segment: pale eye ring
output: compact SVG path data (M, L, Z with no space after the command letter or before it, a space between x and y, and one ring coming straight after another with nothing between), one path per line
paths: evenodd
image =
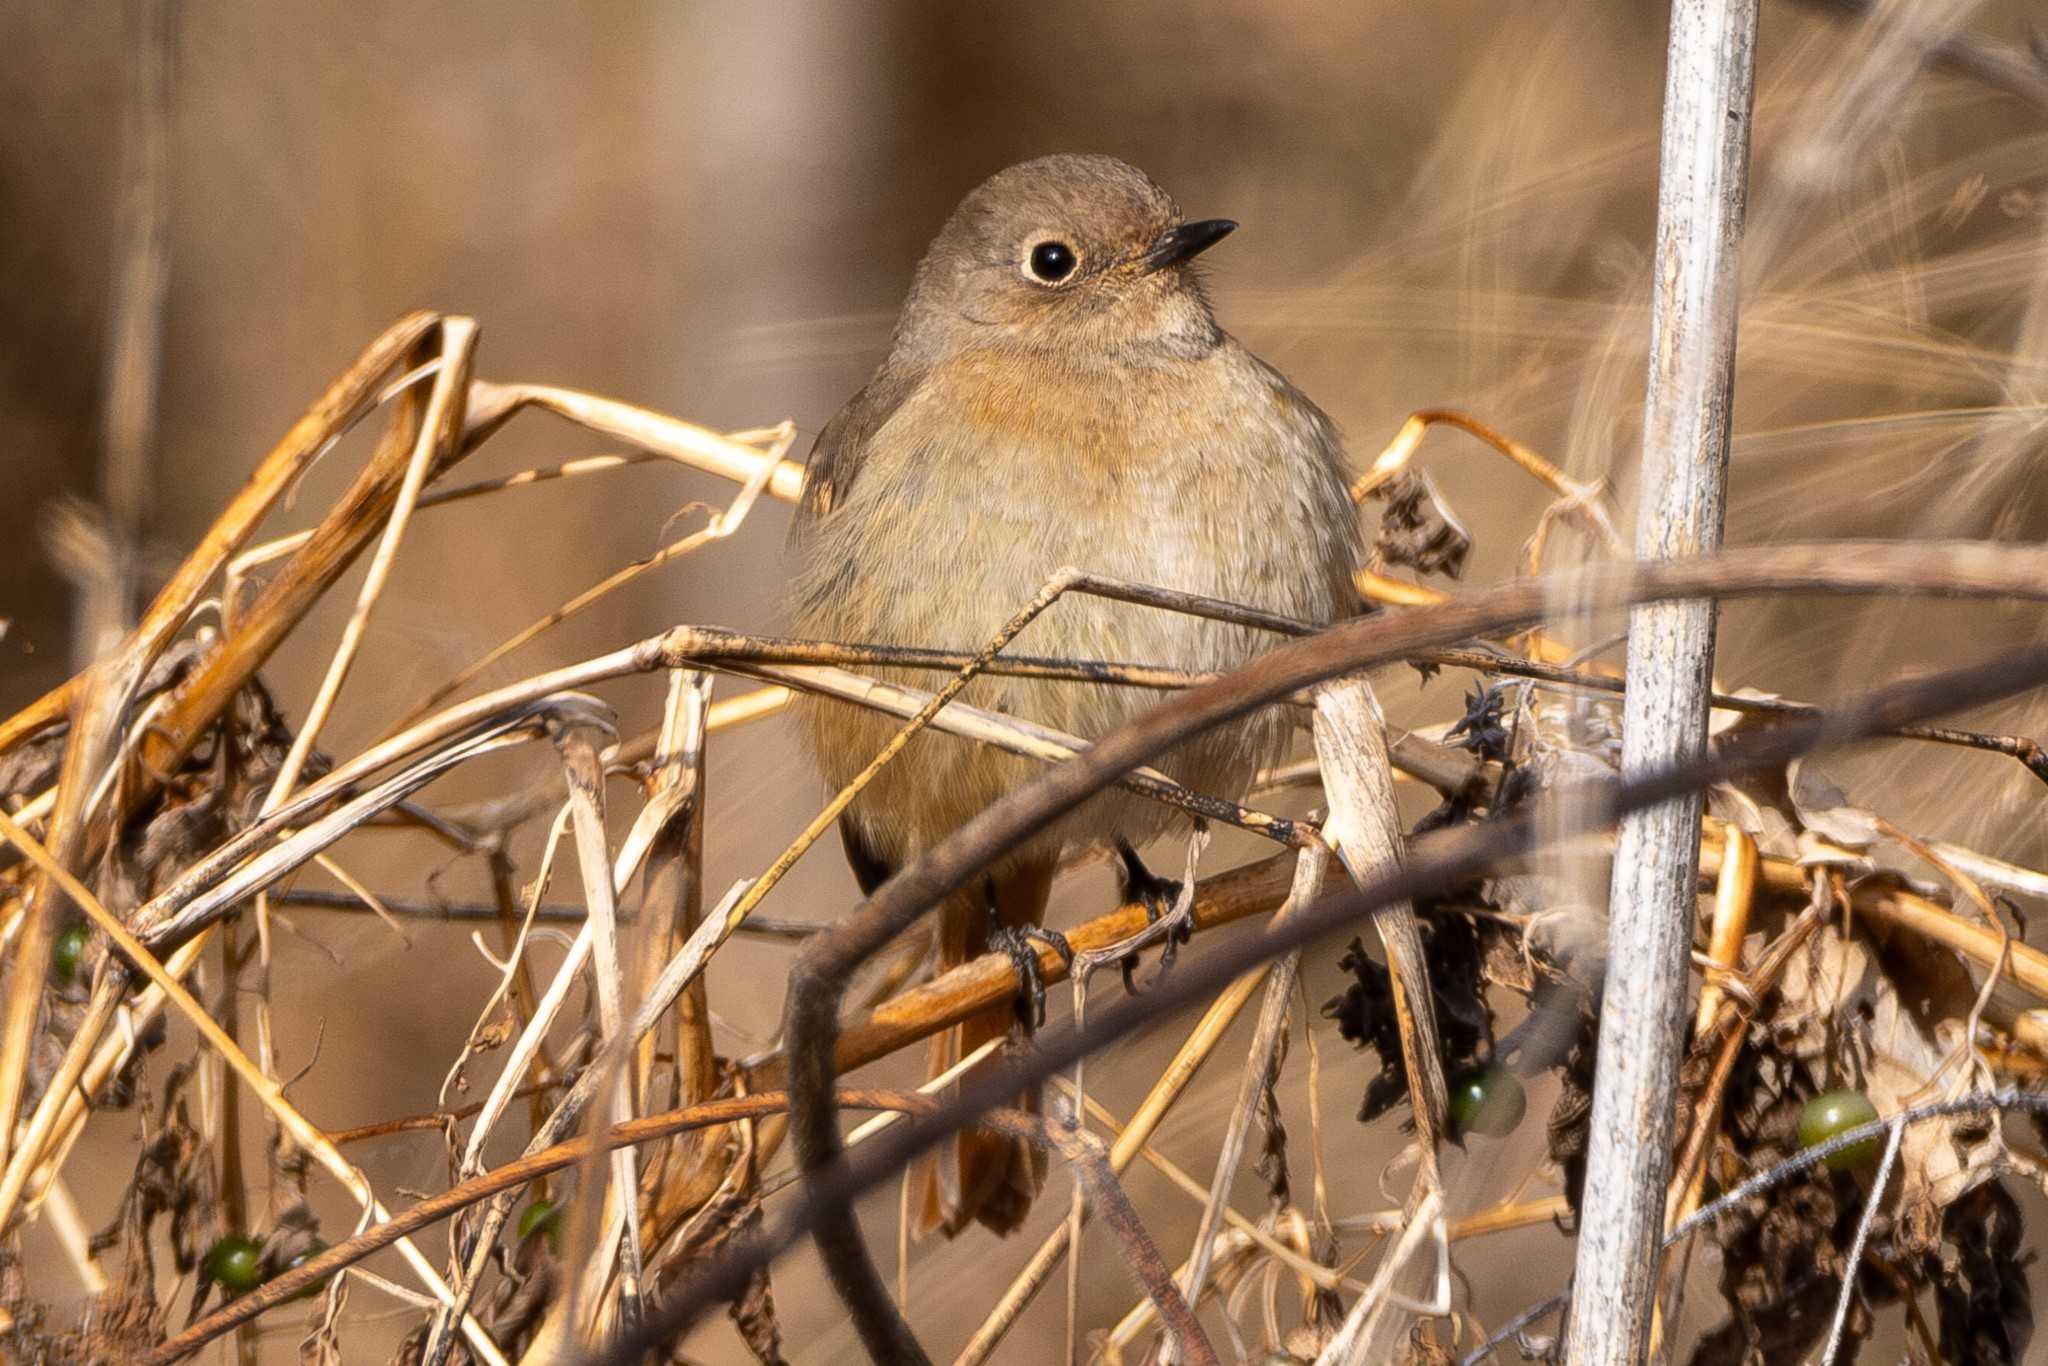
M1072 277L1079 265L1078 253L1066 243L1055 239L1047 239L1034 244L1027 254L1025 268L1030 278L1042 284L1057 285Z

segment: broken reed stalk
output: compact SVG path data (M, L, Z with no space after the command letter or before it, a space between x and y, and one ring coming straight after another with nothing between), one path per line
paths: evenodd
M1354 883L1361 886L1402 860L1403 832L1394 794L1385 719L1369 683L1359 674L1318 688L1312 729L1329 809L1325 831ZM1448 1114L1448 1091L1424 945L1413 903L1398 900L1380 907L1372 917L1386 956L1420 1162L1405 1210L1440 1257L1447 1257L1442 1225L1442 1181L1437 1158ZM1437 1258L1420 1262L1409 1229L1381 1250L1382 1263L1371 1279L1379 1297L1328 1346L1350 1353L1334 1361L1391 1360L1406 1332L1403 1316L1386 1311L1396 1298L1412 1303L1424 1302Z
M1672 0L1636 554L1640 560L1696 555L1719 546L1725 505L1738 299L1738 257L1744 223L1758 0ZM1701 795L1694 793L1626 817L1619 832L1610 888L1608 965L1601 1006L1598 1057L1567 1359L1571 1366L1630 1366L1644 1360L1657 1299L1657 1247L1662 1229L1695 912ZM1640 606L1631 612L1621 771L1636 774L1699 752L1705 743L1714 649L1715 603L1701 599Z
M703 880L706 742L713 687L713 677L700 671L671 671L647 807L656 810L660 827L650 843L641 904L643 918L641 984L651 983L703 919ZM642 1041L636 1067L642 1109L655 1108L666 1080L671 1104L685 1107L713 1097L722 1083L705 982L702 975L678 996L676 1010ZM701 1206L717 1189L724 1165L721 1157L730 1132L720 1129L697 1134L664 1154L664 1165L654 1173L655 1203L649 1218L657 1229ZM656 1058L664 1049L673 1062L664 1070ZM659 816L662 807L674 807L672 816Z
M553 737L562 758L579 869L591 931L593 982L597 1003L601 1041L605 1047L592 1071L603 1075L601 1086L608 1091L605 1120L615 1124L633 1119L634 1087L625 1051L639 1052L625 1032L627 976L623 967L617 923L615 875L606 834L604 783L597 742L607 734L590 725L563 729ZM588 1256L583 1276L572 1281L568 1318L579 1323L578 1300L592 1307L592 1322L604 1319L604 1289L611 1279L614 1258L618 1259L619 1295L616 1305L617 1321L628 1329L639 1321L643 1281L638 1153L628 1145L612 1154L610 1199L585 1202L603 1209L593 1247L575 1249ZM601 1194L603 1181L594 1179L587 1188Z
M652 1319L643 1332L612 1344L597 1360L623 1364L676 1337L710 1305L729 1300L782 1249L809 1234L834 1258L867 1252L850 1212L857 1198L889 1178L926 1148L974 1121L974 1116L1173 1009L1215 992L1245 969L1349 925L1381 903L1431 894L1548 840L1577 838L1607 826L1617 815L1935 713L1974 706L2030 689L2048 672L2048 645L2013 649L1994 661L1887 685L1850 700L1822 719L1794 721L1760 734L1736 736L1702 757L1618 782L1604 780L1558 791L1540 810L1484 823L1443 828L1415 841L1407 866L1373 880L1369 890L1326 900L1285 924L1186 963L1139 999L1114 1004L1087 1026L1043 1030L1032 1053L964 1086L959 1096L932 1115L902 1124L850 1155L837 1151L828 1059L838 993L829 972L856 959L869 938L885 942L918 914L918 896L941 897L956 868L974 867L1104 787L1118 769L1238 714L1257 700L1362 666L1356 634L1371 634L1375 623L1358 623L1281 648L1226 680L1160 707L1111 733L1085 755L1041 775L983 812L884 885L863 909L814 941L793 970L789 1000L792 1122L809 1179L798 1205L753 1236L736 1241L700 1267L684 1293ZM803 1126L825 1120L833 1150L818 1162L818 1137ZM835 1280L855 1314L876 1310ZM1636 568L1651 577L1676 571L1675 563ZM895 1313L883 1289L879 1306ZM828 1090L815 1094L822 1073Z

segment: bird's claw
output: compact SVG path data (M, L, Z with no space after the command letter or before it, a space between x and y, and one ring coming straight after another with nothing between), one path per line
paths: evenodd
M1028 1030L1042 1027L1045 1019L1045 983L1034 942L1049 946L1070 968L1076 956L1064 935L1057 931L1035 926L1018 927L1003 926L991 931L989 947L1009 955L1023 986L1015 1004L1020 1020Z
M1045 1017L1045 983L1034 943L1041 943L1051 948L1067 967L1072 968L1076 955L1064 933L1034 925L1011 925L1001 920L991 885L987 905L988 914L987 945L989 950L1003 952L1010 958L1019 978L1021 989L1015 1003L1019 1019L1027 1030L1042 1027Z
M1157 876L1145 865L1133 847L1126 842L1118 842L1117 851L1120 859L1119 882L1125 901L1142 904L1146 914L1148 928L1177 911L1185 889L1182 881ZM1167 931L1160 959L1161 972L1169 970L1175 961L1179 944L1190 940L1192 933L1191 917L1178 916ZM1134 972L1139 955L1135 949L1119 962L1126 991L1135 995Z

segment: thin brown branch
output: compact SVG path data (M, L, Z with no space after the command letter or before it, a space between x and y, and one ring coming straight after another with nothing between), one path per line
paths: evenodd
M642 1117L590 1135L570 1139L521 1157L425 1199L275 1277L161 1343L140 1359L139 1366L170 1366L232 1329L284 1304L382 1248L496 1195L520 1190L537 1179L617 1148L647 1143L697 1129L780 1113L787 1108L786 1094L765 1092ZM851 1109L899 1110L914 1114L934 1111L937 1102L911 1092L848 1088L839 1093L839 1102ZM998 1110L984 1117L988 1128L1049 1144L1046 1121L1019 1112Z
M1485 673L1533 679L1559 685L1620 695L1625 691L1625 682L1619 675L1469 648L1451 647L1418 652L1413 658L1416 663L1465 668ZM1986 751L2011 757L2044 783L2048 781L2048 751L2031 738L1943 726L1913 725L1894 728L1888 735ZM1811 714L1821 709L1815 704L1791 699L1712 692L1709 699L1712 709L1761 716Z
M849 1022L840 1039L837 1066L843 1073L877 1060L997 1004L1013 1000L1022 989L1014 961L1006 953L994 952L977 957L883 1003L864 1018ZM1202 880L1195 889L1190 929L1197 934L1277 910L1287 898L1297 855L1282 853ZM1150 914L1142 903L1133 901L1064 933L1077 955L1123 942L1146 925ZM749 1087L778 1088L787 1078L786 1054L779 1049L744 1064ZM1040 947L1038 971L1045 987L1067 980L1067 963L1049 948ZM1337 883L1326 880L1324 891Z
M420 901L380 894L378 898L384 909L399 917L457 922L474 921L497 923L502 919L501 908L495 904L463 900ZM294 887L271 892L273 904L339 912L367 912L370 908L353 892L314 888ZM820 928L819 922L757 915L751 916L739 933L769 939L786 940L806 938ZM581 907L547 902L534 909L535 923L580 923L585 916ZM620 918L621 925L637 924L637 916L623 913Z
M1105 1155L1100 1140L1080 1129L1069 1130L1056 1122L1047 1127L1058 1151L1073 1163L1103 1224L1117 1236L1124 1254L1123 1263L1151 1299L1179 1351L1196 1366L1218 1366L1218 1358L1152 1239L1146 1234L1141 1221Z
M462 1120L473 1116L483 1109L483 1102L475 1102L461 1107L440 1111L403 1116L348 1128L328 1130L328 1138L338 1146L411 1132L424 1131L446 1132ZM520 1088L514 1095L521 1097L544 1094L550 1088L543 1083Z

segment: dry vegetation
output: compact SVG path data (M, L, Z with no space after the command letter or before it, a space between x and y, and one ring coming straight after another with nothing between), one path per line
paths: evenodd
M807 687L1054 762L1082 749L1078 740L946 703L983 668L1100 677L1094 663L1003 656L1010 639L1066 591L1128 593L1165 610L1240 611L1074 575L1053 585L971 660L683 628L444 706L470 669L374 746L340 761L318 750L321 722L360 658L362 632L417 513L443 501L618 467L602 460L459 487L452 471L523 406L544 406L645 451L733 478L735 501L627 575L740 530L756 496L794 491L789 427L725 436L605 399L477 379L469 320L415 315L377 339L272 453L118 651L4 724L10 1018L0 1086L11 1113L0 1212L49 1218L99 1304L76 1326L49 1321L14 1280L4 1311L22 1357L171 1359L324 1285L313 1343L345 1357L354 1262L395 1242L412 1284L376 1287L425 1306L409 1353L498 1360L671 1317L700 1293L691 1273L753 1230L781 1188L783 1055L722 1056L703 1003L723 945L845 804L841 793L772 866L705 907L698 786L706 746ZM1138 1349L1165 1316L1194 1360L1208 1356L1185 1297L1221 1296L1233 1344L1308 1357L1372 1335L1393 1307L1425 1313L1414 1350L1468 1349L1475 1339L1434 1265L1458 1239L1569 1217L1578 1196L1591 1042L1578 987L1599 980L1598 918L1547 898L1537 877L1434 853L1445 834L1522 832L1548 796L1582 828L1607 808L1574 785L1615 762L1614 679L1536 621L1569 603L1787 589L2041 595L2039 555L1987 546L1756 551L1678 573L1569 574L1376 615L1217 681L1111 668L1129 686L1190 690L1151 729L1052 770L1135 789L1274 840L1282 853L1189 887L1194 949L1151 991L1097 1023L1090 1045L1228 979L1136 1115L1094 1137L1014 1112L983 1119L1032 1132L1075 1166L1077 1203L968 1351L985 1354L1093 1212L1106 1215L1152 1298L1098 1340L1111 1356ZM1809 709L1777 699L1723 697L1731 734L1760 733L1771 753L1728 747L1704 840L1703 883L1714 892L1671 1216L1722 1244L1731 1322L1699 1352L1804 1349L1826 1325L1844 1272L1860 1266L1835 1333L1857 1339L1876 1305L1934 1290L1939 1313L1912 1319L1929 1359L1955 1359L1934 1337L2017 1340L2026 1299L2011 1262L2020 1214L1999 1181L2034 1171L1982 1111L2041 1041L2041 1025L1998 988L2048 992L2048 957L2014 939L1993 892L2040 876L1922 841L1849 804L1795 754L1821 739ZM245 983L267 1040L270 921L314 862L402 934L391 906L345 871L356 831L392 825L494 864L502 977L443 1088L486 1058L498 1065L486 1100L332 1135L301 1113L275 1069L236 1042ZM1390 762L1438 792L1404 895L1373 917L1387 967L1355 940L1341 965L1357 982L1325 1010L1381 1059L1359 1119L1409 1103L1417 1181L1403 1211L1331 1209L1316 1178L1298 1198L1293 1171L1321 1172L1321 1121L1291 1146L1274 1100L1303 938L1358 913L1324 896L1331 847L1370 892L1402 858ZM1178 1289L1118 1182L1189 1078L1254 995L1266 1002L1221 1145L1228 1177L1257 1131L1268 1208L1252 1219L1197 1183L1206 1221ZM887 1055L1017 988L1000 954L899 992L924 951L897 931L931 899L916 870L807 952L799 989L830 1010L860 957L907 942L836 1040L840 1071ZM1356 485L1380 504L1379 564L1361 588L1390 603L1439 599L1411 576L1457 570L1465 538L1413 466L1432 420L1474 432L1551 490L1554 516L1612 547L1601 495L1468 417L1415 417ZM1447 1220L1435 1153L1459 1133L1444 1079L1484 1065L1563 1070L1547 1141L1563 1182ZM1320 826L1187 792L1139 762L1188 728L1265 697L1311 705L1318 762L1273 773L1271 785L1322 785ZM355 557L371 561L310 717L291 728L260 685L259 665ZM1801 1102L1846 1079L1893 1124L1897 1176L1787 1168ZM1480 673L1466 716L1440 738L1388 735L1360 667L1395 658ZM113 1227L79 1228L64 1159L96 1111L138 1107L135 1176ZM357 481L310 533L253 545L255 526L307 461L371 417L386 425ZM562 778L457 818L421 802L434 779L507 746L551 743ZM444 1133L450 1188L396 1216L345 1149L419 1126ZM525 954L559 847L572 841L585 912L566 958L544 979ZM2024 686L2028 659L1845 715L1854 729L1902 732L1899 715ZM1160 934L1134 905L1073 931L1077 982ZM560 1256L546 1235L504 1236L514 1203L550 1178L578 1190ZM204 1253L222 1232L259 1230L266 1284L230 1300ZM669 681L660 711L632 727L580 688L657 671ZM361 1206L355 1235L327 1250L303 1198L307 1181L332 1179ZM770 1280L756 1275L731 1307L743 1337L764 1360L781 1351ZM155 1087L137 1083L169 1011L194 1026L197 1046ZM554 812L545 857L526 885L500 853L514 827ZM953 679L934 693L876 687L842 666L919 663ZM1912 727L1911 741L1981 747L2039 766L2023 739ZM1201 931L1262 914L1274 931L1203 958ZM440 1266L411 1235L451 1215L462 1221L453 1259ZM240 1169L238 1125L263 1125L270 1168L258 1181ZM838 1104L924 1114L918 1095L855 1090ZM968 872L1003 846L1000 829L948 853ZM523 1156L488 1167L487 1138L512 1127ZM1533 1007L1501 1038L1493 1014L1514 994ZM632 793L622 840L606 824L613 793ZM714 672L760 685L714 703ZM1915 1105L1975 1097L1904 1127ZM1388 1293L1420 1266L1421 1303ZM797 1057L834 1049L798 1029ZM1695 1219L1709 1180L1731 1192ZM194 619L215 584L218 627ZM1345 1251L1338 1229L1379 1235Z
M775 1292L816 1269L771 1257L816 1232L847 1255L854 1196L911 1325L968 1323L958 1361L1053 1359L1063 1348L1025 1307L1064 1298L1065 1349L1109 1361L1519 1360L1554 1348L1569 1260L1539 1253L1511 1322L1470 1278L1474 1248L1571 1228L1581 1197L1614 813L1704 786L1694 984L1656 1333L1695 1364L1854 1358L1864 1348L1922 1362L2034 1360L2029 1260L2048 1171L2048 955L2026 933L2048 874L1941 837L1904 811L2035 812L2048 761L2030 734L1962 727L1949 713L2021 694L2048 668L2041 649L1974 626L1943 672L1883 640L1834 674L1848 696L1818 707L1761 667L1716 694L1708 759L1621 785L1618 608L1690 596L1826 603L1819 625L1853 631L1857 598L2048 599L2048 554L2005 539L2034 453L2039 362L2002 306L2042 278L2030 166L2048 141L2030 132L1915 178L1887 162L1881 194L1848 196L1840 233L1802 242L1793 227L1927 64L2041 107L2039 64L2021 48L1905 25L1839 30L1822 77L1764 95L1760 177L1787 189L1757 211L1744 364L1797 371L1746 440L1896 443L1783 485L1803 495L1734 532L1854 530L1868 503L1844 485L1951 457L1953 486L1893 530L1988 539L1782 544L1654 568L1630 568L1609 492L1468 412L1428 409L1402 423L1353 488L1379 553L1358 587L1376 612L1322 637L1227 605L1076 574L1052 583L976 655L785 639L687 624L577 659L557 629L633 581L728 540L769 535L754 511L799 489L793 423L723 434L619 400L479 376L470 319L415 313L376 337L262 460L113 649L0 725L0 1357L168 1362L196 1352L356 1361L371 1325L404 1314L403 1360L511 1362L658 1340L685 1360L803 1357ZM1040 955L1057 1007L1027 1066L1065 1098L1049 1119L1000 1108L1015 1083L921 1094L872 1081L933 1033L1019 990L1001 954L932 977L914 916L1062 804L1116 781L1264 852L1219 872L1190 839L1183 943L1134 904L1064 925L1077 961ZM769 900L852 794L838 793L776 858L730 887L709 882L710 854L740 840L705 803L709 756L801 689L1046 761L1046 778L823 930ZM728 500L672 518L660 546L427 686L370 687L388 585L442 507L560 480L587 486L655 461L726 480ZM375 916L401 941L431 922L469 923L496 979L457 1046L400 1060L442 1081L433 1109L323 1128L292 1095L304 1061L280 1061L277 1019L317 966L278 971L277 942L313 912ZM1058 1221L1033 1226L1004 1268L915 1294L907 1267L932 1252L886 1244L889 1180L916 1145L963 1121L1005 1127L1053 1150ZM1029 621L1067 592L1110 593L1271 629L1274 653L1231 678L1031 655ZM1189 730L1261 701L1295 709L1309 745L1240 803L1186 790L1145 763ZM952 702L978 672L1114 681L1162 696L1150 718L1098 745ZM1554 308L1545 324L1577 346L1573 429L1610 421L1640 363L1639 318ZM527 408L555 414L623 451L468 482L465 463ZM712 1012L716 1000L783 994L786 974L808 1008L761 1046ZM263 539L292 492L323 459L357 471L303 532ZM1496 1135L1455 1096L1476 1072L1520 1077L1530 1113ZM398 1141L438 1144L432 1190L373 1183L362 1153ZM1809 1100L1853 1088L1879 1118L1818 1148L1799 1132ZM1389 727L1380 698L1419 674L1463 714L1433 727ZM288 643L316 650L324 666L303 709L280 708L263 675ZM1452 505L1442 467L1489 458L1515 517ZM226 1234L252 1236L260 1284L231 1295L207 1253ZM378 868L465 869L488 898L445 893L440 873L384 884L351 871L372 846ZM376 718L374 739L337 747L328 723L345 697ZM440 968L420 953L381 992L433 993ZM1514 572L1489 589L1452 584L1485 548ZM1814 617L1755 652L1793 672ZM1331 1083L1337 1038L1363 1049L1365 1085ZM114 1135L118 1171L77 1160L88 1131ZM863 678L882 665L929 670L930 692ZM1099 1286L1129 1278L1125 1313L1092 1316ZM787 960L772 978L732 951L746 938ZM1176 1163L1165 1137L1198 1130L1204 1167ZM1515 229L1508 194L1462 240ZM441 801L456 775L478 776L488 801ZM1502 387L1502 404L1559 373L1539 366ZM21 1262L29 1224L63 1266ZM1148 1029L1165 1053L1102 1050ZM1205 1063L1225 1103L1192 1102Z

